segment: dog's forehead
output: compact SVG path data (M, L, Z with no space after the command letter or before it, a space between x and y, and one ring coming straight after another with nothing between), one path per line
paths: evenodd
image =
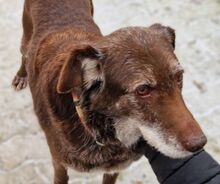
M159 77L167 75L173 71L179 65L176 57L173 51L170 47L168 42L157 36L152 33L150 33L146 30L133 28L133 29L122 30L117 33L113 34L111 38L111 45L109 50L110 54L110 58L107 62L106 72L113 78L123 85L127 85L128 90L132 90L138 85L144 83L148 83L151 85L155 85L157 82Z
M173 48L168 40L163 36L152 30L148 28L140 27L130 27L128 28L120 29L107 37L106 45L111 56L117 60L123 60L132 59L136 62L140 62L144 61L144 63L148 62L148 64L157 65L164 65L164 62L170 63L171 66L177 59L173 51Z
M182 67L179 65L177 60L172 60L171 59L169 63L164 63L164 65L150 64L146 61L145 63L135 62L136 60L132 62L125 62L125 65L119 69L120 71L119 73L115 75L117 79L123 87L125 89L130 92L135 90L139 85L144 85L146 84L153 87L162 82L164 82L164 79L168 79L171 75L175 74L177 71L182 70Z
M129 44L130 43L140 45L146 45L150 46L154 45L158 43L161 44L165 41L164 36L164 35L157 31L153 30L149 27L126 27L128 28L123 28L118 30L107 36L107 39L111 40L110 42L117 44L121 43L126 44L126 43Z

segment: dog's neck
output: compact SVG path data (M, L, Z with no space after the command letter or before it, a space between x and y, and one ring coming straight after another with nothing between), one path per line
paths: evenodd
M72 96L73 102L75 106L77 114L79 118L80 122L88 133L95 139L96 143L100 146L105 146L110 142L118 141L116 137L116 133L114 125L114 118L110 116L100 112L89 109L89 102L83 102L85 103L84 104L88 104L83 108L81 105L83 104L82 102L81 104L80 97L73 92L72 91Z

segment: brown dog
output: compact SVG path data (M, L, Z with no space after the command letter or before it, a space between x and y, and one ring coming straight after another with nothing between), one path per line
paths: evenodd
M171 157L184 157L202 148L206 142L206 138L195 120L184 104L181 94L183 71L174 53L175 41L175 34L173 29L156 24L150 27L132 27L121 29L107 36L102 36L92 17L93 9L91 0L26 0L24 5L23 24L24 32L21 49L22 55L22 65L13 82L16 89L23 89L26 85L27 76L32 94L35 110L41 126L45 133L53 160L56 184L68 184L67 167L71 167L79 171L89 172L99 170L109 174L105 174L103 178L103 184L111 184L115 183L118 171L130 165L133 161L138 159L141 155L135 152L134 149L141 137L161 152Z

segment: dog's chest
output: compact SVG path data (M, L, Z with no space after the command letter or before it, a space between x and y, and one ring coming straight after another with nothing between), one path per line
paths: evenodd
M131 159L127 159L129 160L121 161L117 161L117 163L113 162L115 161L110 161L107 163L102 163L100 166L99 164L95 165L92 166L90 163L78 164L78 162L74 162L71 164L66 164L66 166L80 172L88 172L92 173L96 172L101 173L116 173L120 171L125 169L130 166L130 164L134 161Z
M72 168L80 172L98 172L113 173L117 172L126 168L134 161L135 161L141 157L141 155L134 152L128 149L113 147L114 148L108 147L110 148L98 149L95 148L92 150L87 149L87 150L76 153L77 152L69 152L69 154L65 155L62 159L64 163L67 167Z

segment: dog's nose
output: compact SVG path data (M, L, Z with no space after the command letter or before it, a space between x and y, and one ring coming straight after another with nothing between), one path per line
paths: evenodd
M201 135L203 136L196 137L192 137L188 139L185 141L183 141L183 145L187 151L194 152L201 150L207 142L207 139L205 135Z

